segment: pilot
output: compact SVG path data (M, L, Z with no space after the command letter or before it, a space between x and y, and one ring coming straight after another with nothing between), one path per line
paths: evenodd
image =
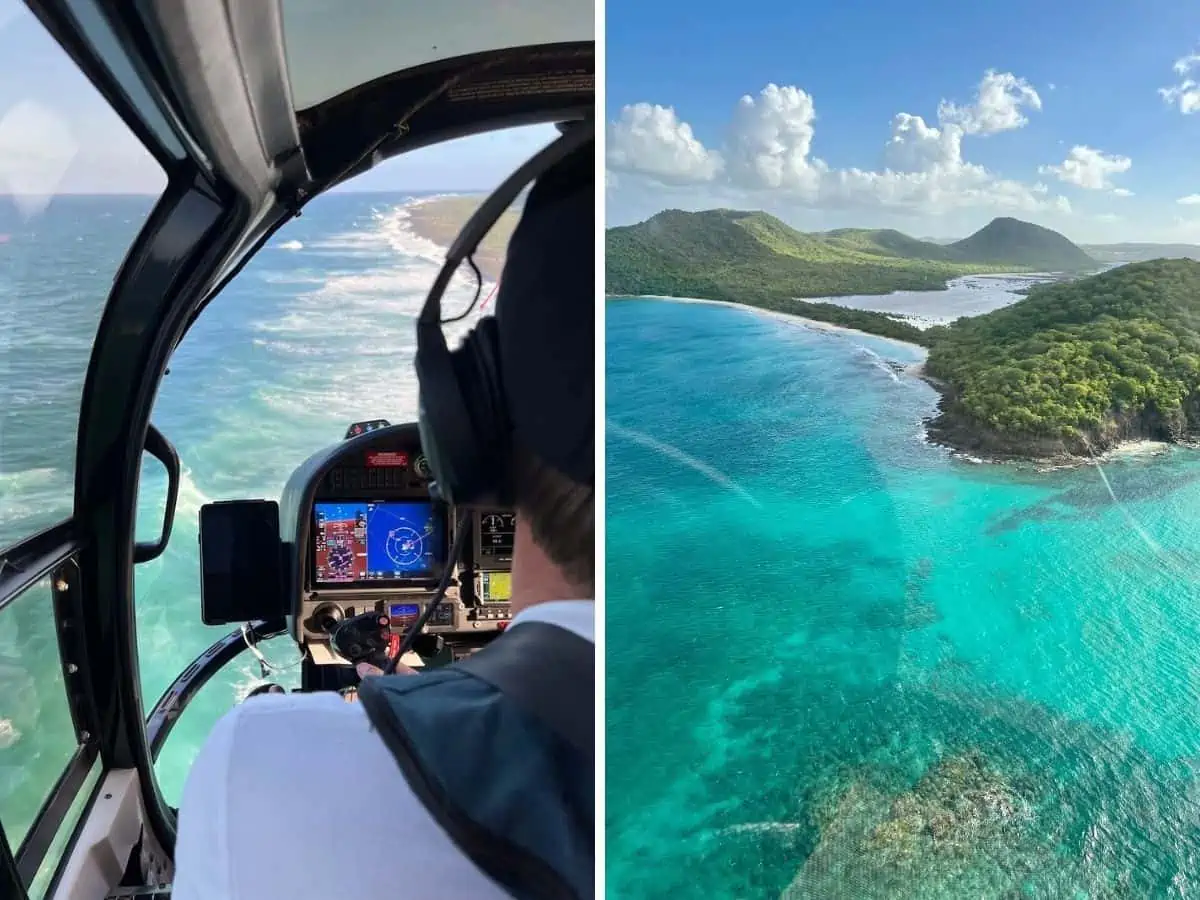
M240 705L219 720L190 770L180 806L173 895L178 900L328 900L332 898L475 898L592 897L594 873L594 314L594 142L546 171L532 186L512 238L496 304L497 375L504 406L506 464L499 468L517 513L512 570L512 620L508 631L467 661L417 674L397 674L364 679L357 703L345 703L337 693L269 694ZM438 393L420 370L423 402Z

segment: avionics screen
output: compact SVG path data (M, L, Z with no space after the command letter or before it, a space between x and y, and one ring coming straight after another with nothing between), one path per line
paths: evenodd
M489 511L481 514L479 521L479 553L481 561L496 560L504 560L511 561L513 555L515 526L515 516L512 512Z
M439 576L445 561L446 530L442 516L430 502L321 502L314 505L314 580L317 585L335 585L433 578Z

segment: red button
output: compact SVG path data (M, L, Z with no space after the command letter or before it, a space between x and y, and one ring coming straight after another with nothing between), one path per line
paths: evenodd
M497 623L497 630L502 631L506 629L509 623L506 621L501 621Z

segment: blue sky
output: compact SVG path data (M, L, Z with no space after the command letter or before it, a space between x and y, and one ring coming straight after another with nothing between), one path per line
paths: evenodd
M887 225L923 235L954 236L978 227L1002 213L1056 227L1077 240L1200 240L1200 204L1178 204L1179 199L1200 193L1200 93L1190 100L1200 63L1186 57L1200 51L1200 5L1163 1L1057 0L958 3L845 0L827 3L608 0L606 12L609 224L639 220L664 207L701 208L719 205L769 209L802 228ZM753 101L735 122L735 107L745 94ZM896 131L897 114L922 118ZM768 84L799 90L759 96ZM679 140L679 123L690 125L693 141Z
M0 0L0 194L20 194L37 199L64 193L159 193L166 180L155 162L23 4L15 0ZM511 130L464 139L395 158L347 184L342 190L398 191L419 190L473 190L493 187L555 134L552 125Z

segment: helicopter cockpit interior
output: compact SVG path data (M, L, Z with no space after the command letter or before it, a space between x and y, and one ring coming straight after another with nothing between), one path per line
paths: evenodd
M37 585L48 585L50 605L37 614L51 620L73 741L60 776L42 791L37 812L14 828L0 803L0 896L6 900L170 897L177 815L163 793L154 763L180 718L212 675L272 637L291 638L303 653L300 690L349 691L358 681L355 663L398 661L415 669L443 665L484 645L508 627L514 517L511 508L452 508L437 498L416 425L382 418L348 423L343 439L300 462L281 494L205 504L199 511L198 620L229 630L196 658L177 660L179 674L159 698L142 696L135 611L134 568L162 557L184 508L180 485L185 468L164 421L150 422L167 367L191 328L267 242L315 198L395 157L469 136L524 125L594 123L595 10L590 0L522 0L473 6L469 17L451 4L317 0L158 0L120 4L99 0L26 0L24 5L166 174L166 182L111 282L92 342L78 408L70 514L15 543L0 539L0 635L7 608ZM139 478L144 460L156 459L167 474L166 501L150 540L137 533ZM387 408L363 414L396 418Z
M351 423L342 443L317 453L294 472L279 504L266 500L230 501L205 505L200 511L203 620L208 624L272 623L287 630L302 650L301 690L351 690L357 681L356 664L365 662L383 671L411 630L411 645L401 661L411 668L433 667L466 656L506 629L510 618L511 580L515 511L499 507L458 509L437 498L416 424L391 425L386 419Z

